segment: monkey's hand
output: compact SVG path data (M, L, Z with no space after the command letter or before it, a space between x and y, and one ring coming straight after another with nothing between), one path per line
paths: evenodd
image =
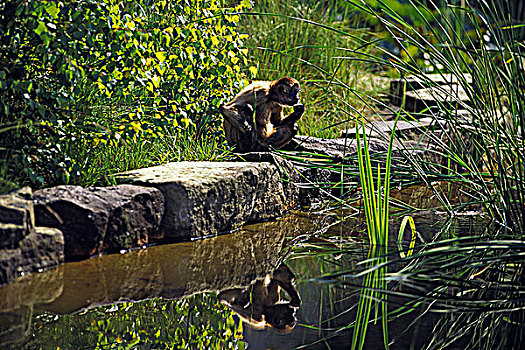
M297 104L293 106L294 112L294 114L298 114L300 118L305 110L305 106L302 104Z
M253 117L253 108L250 104L246 104L241 108L241 112L244 116L245 118L249 118Z
M301 118L305 110L305 108L303 104L297 104L293 106L294 111L287 117L285 119L284 123L290 125L294 123Z

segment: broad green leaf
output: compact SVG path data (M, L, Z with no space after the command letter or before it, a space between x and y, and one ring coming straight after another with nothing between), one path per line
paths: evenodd
M47 31L47 30L46 26L44 22L39 21L38 24L37 28L34 29L35 33L40 36L43 32Z
M52 18L56 18L59 11L58 6L57 8L57 3L53 1L49 1L51 2L47 3L46 8L45 8L47 13L51 15Z

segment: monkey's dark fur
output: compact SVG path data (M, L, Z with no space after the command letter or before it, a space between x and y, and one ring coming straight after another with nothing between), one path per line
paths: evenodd
M264 278L253 281L251 285L245 288L235 288L222 291L218 296L220 302L228 306L234 311L246 322L255 328L272 327L279 332L288 333L295 327L296 321L295 315L297 310L301 304L301 299L294 285L295 279L295 275L285 264L281 264L273 273L272 276L268 275ZM289 301L281 300L280 289L285 291L289 298Z
M299 84L294 78L286 77L275 81L257 81L250 84L245 88L230 102L221 107L220 111L224 118L224 128L227 140L231 146L236 146L237 152L243 152L267 150L270 146L277 149L281 148L290 142L297 131L295 124L304 113L304 105L298 104L300 88ZM290 115L284 116L283 110L284 106L293 106L294 110Z

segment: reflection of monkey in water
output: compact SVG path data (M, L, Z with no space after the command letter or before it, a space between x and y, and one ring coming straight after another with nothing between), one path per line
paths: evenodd
M286 265L282 264L274 271L272 276L267 275L264 279L260 279L255 281L248 287L244 289L236 288L223 291L218 296L219 300L224 304L228 306L234 311L246 322L256 328L263 328L266 326L270 326L280 332L287 333L291 331L295 326L296 321L295 316L296 309L300 306L301 302L300 296L293 284L295 280L295 276ZM290 301L285 302L281 301L279 292L281 288L288 294Z
M297 131L295 123L304 114L304 105L298 104L300 87L298 82L292 78L286 77L272 82L266 81L257 81L252 83L245 88L230 102L220 107L220 111L224 118L224 128L226 137L229 144L236 147L238 152L244 152L266 150L270 146L278 149L289 143ZM283 106L294 106L294 112L285 117L283 113ZM255 109L255 118L252 117Z

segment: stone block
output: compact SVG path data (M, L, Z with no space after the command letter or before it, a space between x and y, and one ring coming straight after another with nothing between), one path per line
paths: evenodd
M404 109L409 112L420 113L427 109L441 110L442 109L462 109L471 104L470 98L462 86L455 84L450 85L446 85L433 88L428 88L411 91L406 91L405 104Z
M246 223L259 222L282 215L286 211L296 206L298 202L297 189L282 179L285 175L278 166L269 163L241 162L178 162L122 173L117 176L117 181L156 187L163 193L165 201L165 211L160 230L168 240L183 240L211 235L232 230Z
M421 136L430 133L437 129L443 128L446 124L444 120L439 120L431 118L424 118L417 120L398 120L396 125L395 120L387 120L389 121L380 120L372 121L365 125L365 129L366 135L369 139L374 138L380 139L384 141L388 141L395 125L395 129L396 137L405 140L419 140ZM341 131L341 137L345 137L353 139L356 138L357 128L355 127Z
M60 186L35 192L35 209L37 225L59 228L64 234L65 240L65 254L67 260L77 260L104 252L117 252L123 249L129 249L147 244L151 236L156 237L164 207L162 194L157 189L126 185L119 186L84 188L77 186Z

